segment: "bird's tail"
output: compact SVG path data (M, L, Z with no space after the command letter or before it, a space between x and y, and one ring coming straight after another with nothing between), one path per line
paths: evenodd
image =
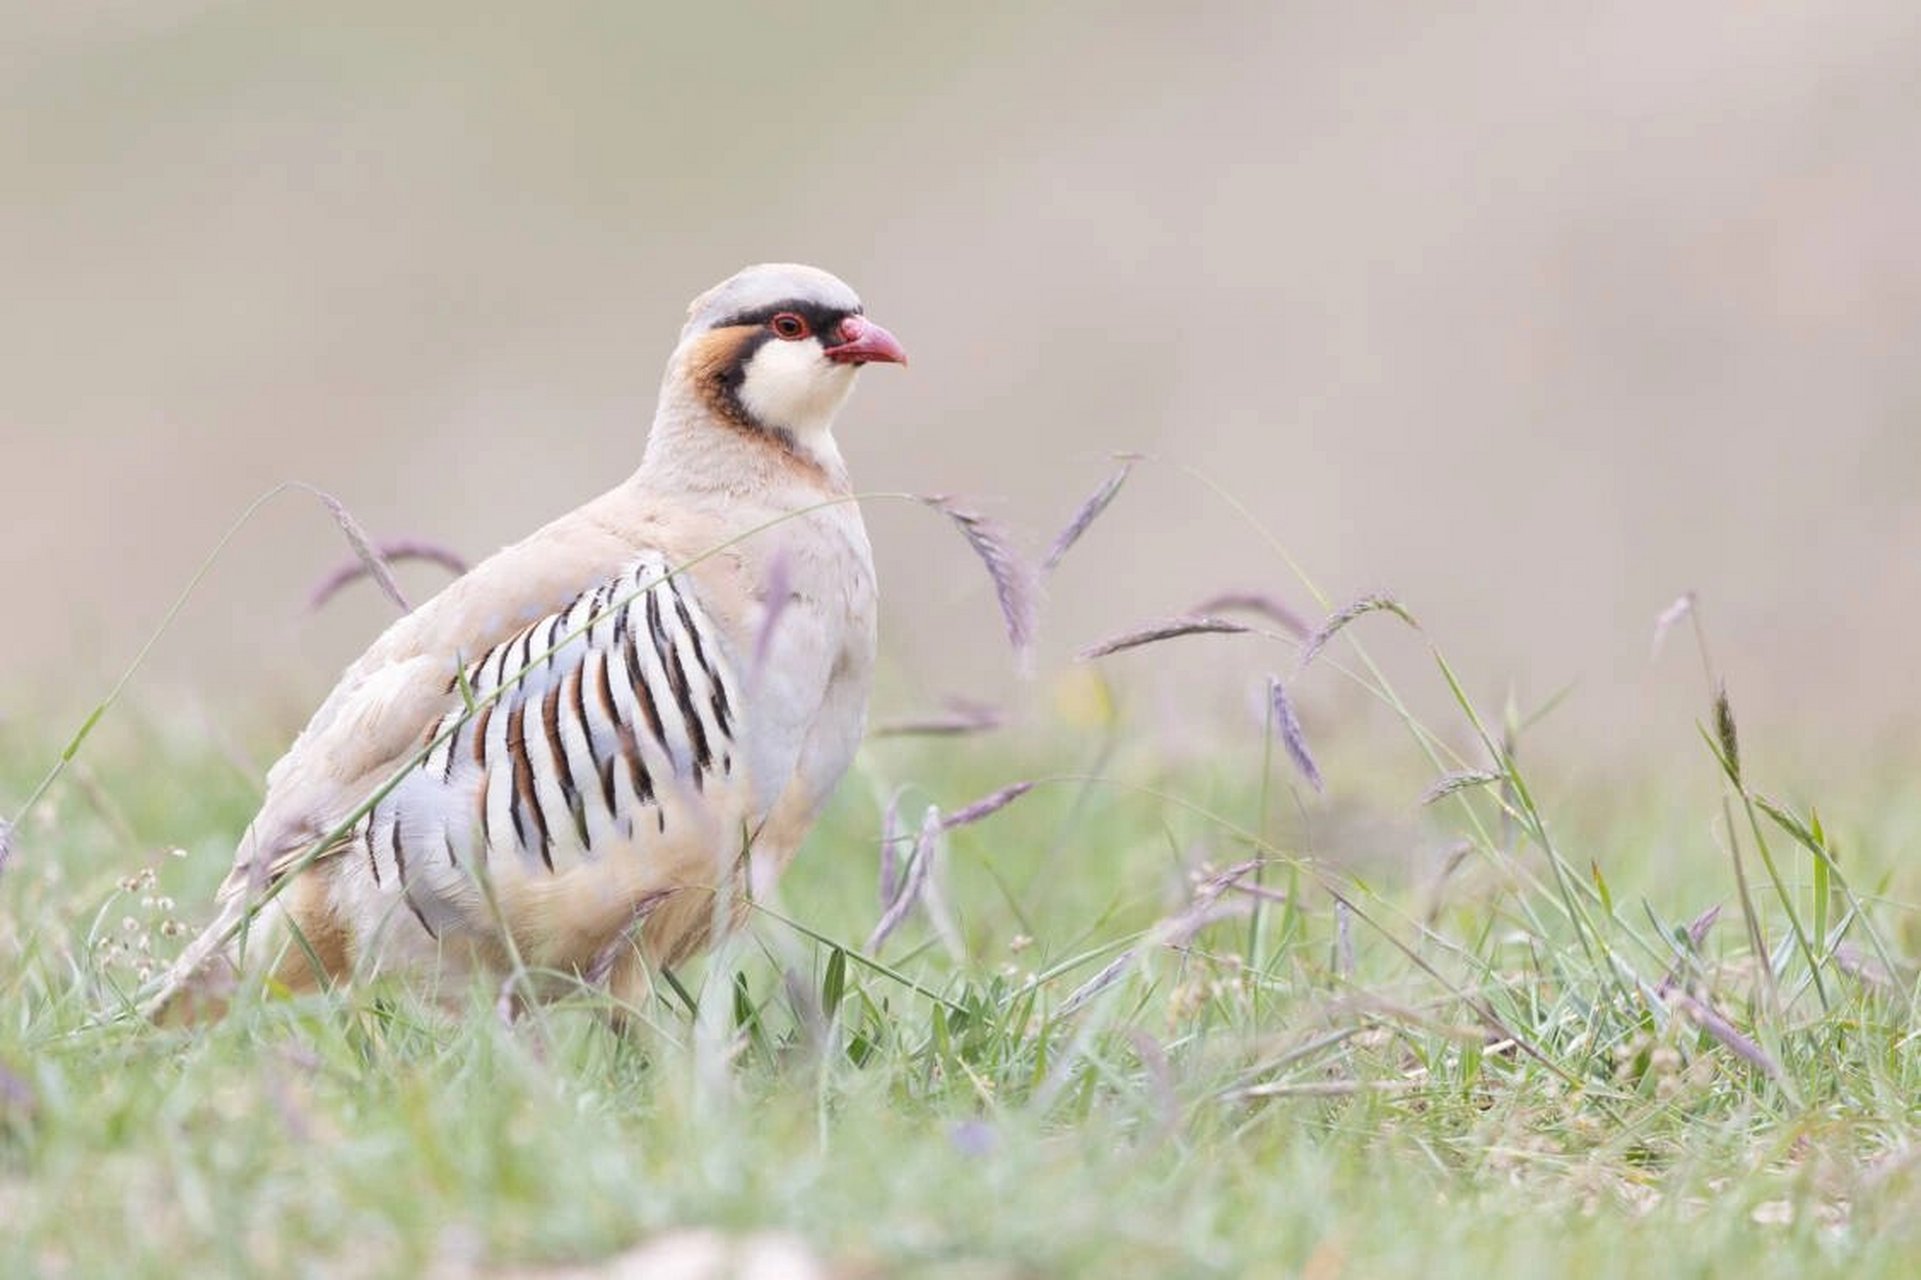
M192 940L163 975L155 992L138 1007L141 1015L151 1021L169 1024L203 1022L220 1016L227 1009L238 971L228 947L246 912L245 895L227 897L214 921Z

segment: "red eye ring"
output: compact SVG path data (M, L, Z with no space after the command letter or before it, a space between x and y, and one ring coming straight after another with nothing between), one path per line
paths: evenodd
M769 327L776 337L790 341L798 341L811 335L811 328L806 320L800 315L790 312L783 312L774 316L769 322Z

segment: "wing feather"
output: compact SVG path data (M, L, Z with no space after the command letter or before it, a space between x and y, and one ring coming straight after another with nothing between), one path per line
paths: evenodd
M338 826L422 747L436 723L463 700L452 678L462 663L493 649L535 621L563 610L649 549L646 539L629 532L616 515L631 498L617 489L493 555L411 613L392 624L346 672L283 757L269 770L262 808L238 846L233 867L220 891L224 901L252 883L267 883L286 872L321 837ZM482 727L474 724L461 734L478 742Z

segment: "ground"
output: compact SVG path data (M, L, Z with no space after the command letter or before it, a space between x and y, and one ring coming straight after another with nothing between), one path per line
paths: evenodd
M1325 753L1317 794L1279 741L1225 734L1217 753L1170 759L1100 697L982 737L874 739L780 892L720 954L661 981L658 1000L619 1030L594 990L517 1017L492 986L453 1016L388 985L296 999L247 992L223 1022L158 1029L125 1012L143 977L199 923L258 792L253 751L270 754L284 725L215 736L134 704L115 708L19 827L0 885L0 1267L7 1274L325 1273L419 1275L688 1274L989 1277L1059 1275L1914 1275L1921 1264L1913 842L1921 803L1889 760L1812 806L1772 801L1708 706L1698 755L1636 772L1563 763L1524 773L1498 730L1472 752L1473 724ZM61 738L12 721L0 743L0 791L15 806L60 754ZM931 824L1024 780L1037 784L993 812L934 836ZM891 801L896 911L885 911L878 848Z

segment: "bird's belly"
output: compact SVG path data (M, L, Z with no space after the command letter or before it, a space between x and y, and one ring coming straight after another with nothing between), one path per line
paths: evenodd
M674 902L671 919L687 917L696 899L705 913L736 885L748 816L733 787L719 794L666 795L637 815L629 831L606 834L588 844L566 831L538 849L511 843L410 839L403 821L400 863L367 857L358 867L344 866L336 883L366 967L381 970L430 966L446 974L449 955L485 955L498 964L515 956L530 967L584 972L614 940ZM680 950L658 927L647 925L649 950Z

